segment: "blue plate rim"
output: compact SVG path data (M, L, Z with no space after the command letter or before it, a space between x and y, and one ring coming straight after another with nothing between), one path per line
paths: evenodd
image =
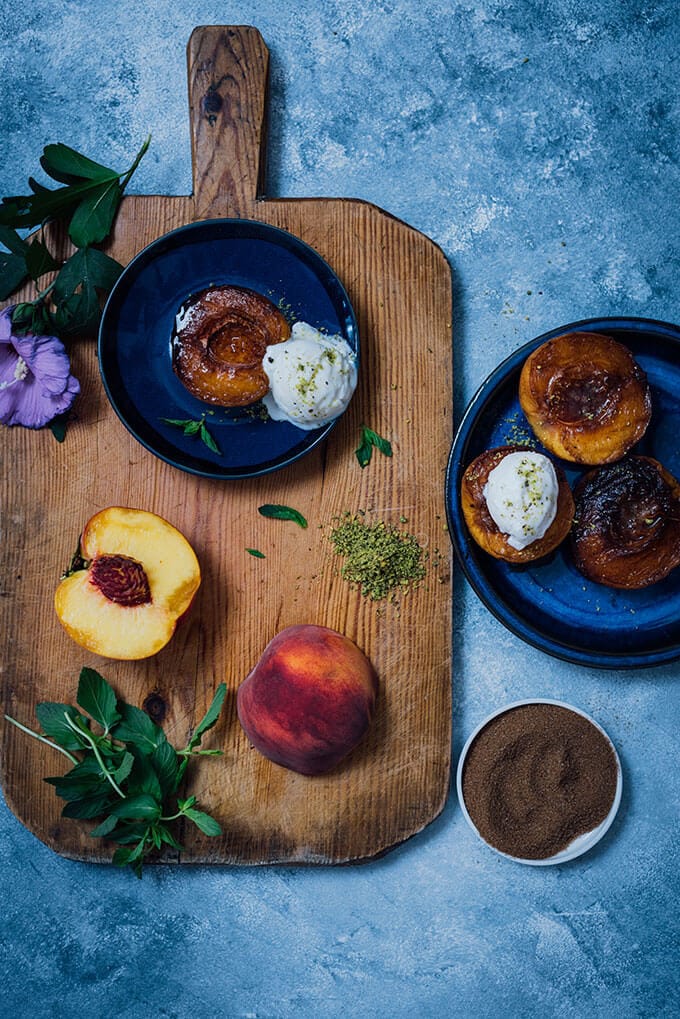
M621 329L647 330L661 335L680 344L680 325L645 317L611 316L576 321L545 332L517 348L498 365L480 385L468 403L452 441L445 476L445 501L447 524L457 560L468 582L479 599L498 621L524 642L553 657L577 665L613 670L647 668L670 663L680 658L680 643L654 651L640 653L594 652L552 639L528 624L496 595L491 584L482 582L478 572L471 567L466 553L473 543L462 520L462 514L454 512L453 502L457 502L464 456L474 430L475 422L499 386L513 369L521 365L531 351L550 339L567 332Z
M125 417L110 386L103 363L104 330L107 317L118 298L118 293L139 265L152 257L154 250L170 242L178 235L186 235L194 230L226 225L244 227L254 235L266 234L268 239L277 235L284 240L284 244L298 250L313 264L322 265L347 306L356 344L354 348L358 367L360 360L360 342L357 318L352 303L342 282L327 261L309 244L293 233L260 220L234 217L213 217L184 224L156 238L144 247L127 263L107 297L102 311L97 338L97 352L100 377L108 400L117 416L128 432L147 450L163 462L186 473L214 480L237 481L264 476L284 468L304 457L325 440L340 420L341 415L320 429L318 434L304 441L304 449L288 456L281 456L275 464L243 469L219 469L219 465L215 465L215 469L200 469L162 455L135 428Z

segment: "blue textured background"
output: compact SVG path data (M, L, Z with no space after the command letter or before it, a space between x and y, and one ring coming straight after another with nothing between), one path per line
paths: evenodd
M243 3L35 0L30 5L2 2L1 150L3 154L1 193L21 192L46 142L61 140L122 169L150 129L154 142L133 183L136 192L186 193L191 189L184 50L195 24L254 24L272 50L269 194L349 196L370 200L430 235L450 257L455 286L455 419L478 384L515 346L551 328L585 317L620 314L679 320L678 56L680 31L675 0L471 0L420 4L417 0L300 0L287 8L273 0ZM149 869L142 883L110 868L74 864L55 856L0 807L0 1013L20 1017L104 1016L137 1017L413 1017L466 1016L653 1017L678 1015L679 667L617 674L591 672L549 659L510 636L456 577L454 688L454 754L483 715L509 700L535 695L564 698L594 715L608 729L624 761L625 795L618 820L601 847L564 868L529 869L498 858L474 839L451 796L443 815L422 834L378 862L337 869Z

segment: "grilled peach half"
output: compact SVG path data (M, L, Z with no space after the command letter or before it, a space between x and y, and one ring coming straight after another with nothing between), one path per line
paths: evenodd
M584 465L598 465L620 460L645 433L651 417L651 398L646 376L627 347L606 335L584 332L573 332L556 337L544 343L529 355L522 368L519 385L520 404L532 429L545 448L562 459Z

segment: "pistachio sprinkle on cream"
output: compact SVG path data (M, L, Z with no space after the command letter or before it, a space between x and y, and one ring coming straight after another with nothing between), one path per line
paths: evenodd
M506 455L489 474L483 493L489 513L500 531L507 535L508 544L519 551L543 537L556 517L557 509L558 481L552 462L542 454L530 451L518 451Z

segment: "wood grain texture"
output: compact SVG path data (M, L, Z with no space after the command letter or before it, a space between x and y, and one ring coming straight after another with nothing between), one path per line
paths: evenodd
M141 706L154 693L168 706L163 725L178 746L205 711L217 684L225 679L230 691L223 717L206 745L223 747L225 754L190 770L187 788L222 822L224 837L211 840L187 828L179 862L249 863L334 863L374 856L419 831L441 811L448 791L451 740L450 547L445 525L444 475L451 434L451 279L444 255L428 238L368 203L346 199L265 199L257 197L262 171L268 53L255 28L197 28L187 48L195 183L193 197L126 196L108 250L123 263L163 232L206 216L237 215L271 223L301 237L328 261L345 285L357 315L362 347L361 382L349 410L324 445L297 463L263 478L225 483L184 474L157 460L129 435L108 404L99 378L94 341L73 347L74 370L83 383L77 420L60 446L48 431L4 430L2 437L2 691L4 711L31 725L38 700L72 701L81 666L97 667L127 700ZM162 653L145 662L106 661L81 650L62 631L53 609L54 589L88 517L108 505L134 506L161 514L187 535L201 562L203 581L190 615ZM345 633L369 654L381 681L377 715L368 737L346 762L324 777L307 778L271 764L249 746L235 714L235 691L276 632L289 625L314 621ZM430 568L426 584L394 605L369 602L340 579L328 537L334 516L358 509L411 530L429 550L443 549L439 571ZM42 777L63 772L63 757L4 724L1 776L8 804L27 827L60 854L79 860L110 861L110 846L86 836L90 825L60 818L60 803ZM393 459L375 455L368 469L360 470L354 454L364 421L393 441ZM265 502L285 503L303 510L310 528L260 517L256 507ZM255 546L266 552L265 560L251 558L244 549Z

